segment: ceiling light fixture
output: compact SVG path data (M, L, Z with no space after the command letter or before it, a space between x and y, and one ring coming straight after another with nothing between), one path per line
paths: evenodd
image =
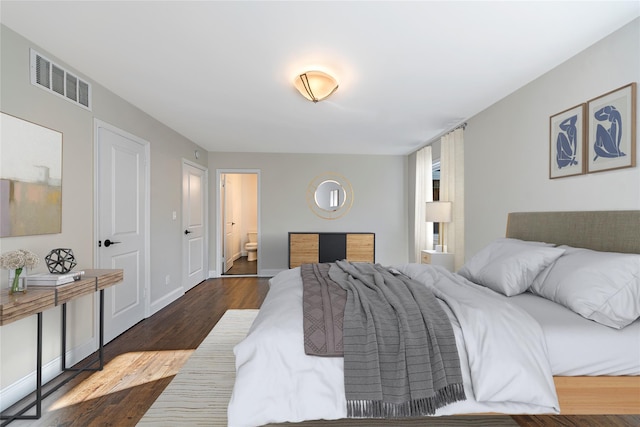
M334 77L321 71L308 71L301 74L294 80L294 84L297 89L304 97L313 102L316 103L326 98L335 92L338 88L338 84Z

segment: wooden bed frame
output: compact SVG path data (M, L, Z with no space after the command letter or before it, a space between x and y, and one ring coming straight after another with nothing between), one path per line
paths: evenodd
M602 251L640 254L640 210L627 211L540 212L521 212L508 214L506 237L532 241L541 241ZM631 376L567 377L559 376L554 378L562 415L629 414L640 414L640 376Z

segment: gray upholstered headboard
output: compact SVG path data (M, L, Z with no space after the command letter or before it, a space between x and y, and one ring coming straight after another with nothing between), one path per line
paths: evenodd
M558 212L517 212L508 214L506 237L530 241L539 241L585 248L601 251L629 253L640 253L640 210L629 210L627 211L580 211Z

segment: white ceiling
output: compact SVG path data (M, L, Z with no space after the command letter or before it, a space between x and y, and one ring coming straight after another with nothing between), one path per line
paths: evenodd
M253 1L0 1L0 21L66 63L209 151L256 152L407 154L553 68L640 15L640 1L499 1L353 2ZM291 83L298 72L319 67L332 72L341 84L337 93L315 105L298 94Z

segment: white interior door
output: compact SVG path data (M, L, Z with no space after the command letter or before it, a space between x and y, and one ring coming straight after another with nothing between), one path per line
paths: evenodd
M231 226L232 233L231 237L232 257L234 261L240 258L242 246L241 245L241 236L240 232L242 226L241 222L242 214L242 175L234 174L231 175L227 174L228 177L232 177L230 189L231 189L232 202L233 206L232 211Z
M206 279L207 263L206 237L207 175L206 170L183 161L183 196L182 216L184 237L183 242L183 285L185 292Z
M233 181L230 175L223 175L222 179L223 191L224 214L224 218L223 222L224 226L224 265L223 267L225 273L233 266L234 257L233 259L233 234L234 230L233 213Z
M144 318L148 308L148 299L146 299L148 230L149 216L148 205L149 199L147 181L147 168L148 146L146 142L109 125L96 121L97 163L96 167L97 187L97 268L112 268L124 270L124 282L105 290L105 344Z

